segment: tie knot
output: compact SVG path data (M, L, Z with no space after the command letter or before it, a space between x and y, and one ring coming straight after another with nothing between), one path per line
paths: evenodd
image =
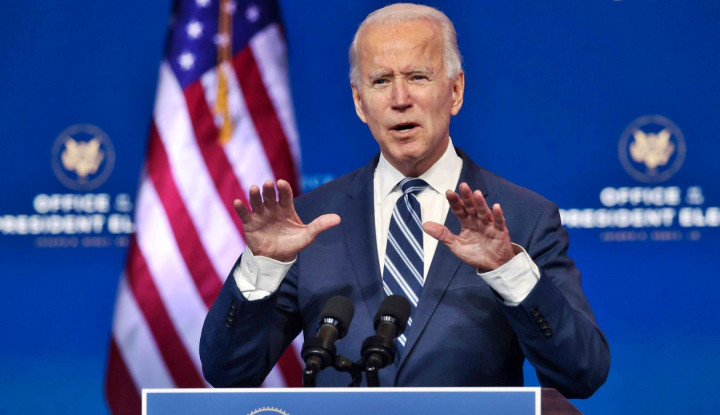
M424 180L417 178L404 178L399 184L402 190L404 195L415 194L420 192L425 189L428 185Z

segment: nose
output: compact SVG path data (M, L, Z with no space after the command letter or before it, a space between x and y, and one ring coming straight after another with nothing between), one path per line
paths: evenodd
M402 111L408 108L412 105L412 101L410 96L410 92L407 84L400 80L396 80L393 84L391 92L391 102L393 109L397 110Z

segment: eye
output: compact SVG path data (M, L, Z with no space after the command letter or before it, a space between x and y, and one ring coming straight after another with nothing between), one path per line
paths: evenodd
M411 81L427 81L428 79L429 78L425 75L419 74L412 74L410 78Z
M385 84L387 84L388 81L387 80L383 78L378 78L380 79L376 79L372 80L372 85L375 86L381 86Z

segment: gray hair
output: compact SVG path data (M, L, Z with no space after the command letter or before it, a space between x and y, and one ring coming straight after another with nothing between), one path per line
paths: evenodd
M360 25L355 34L349 50L350 71L349 75L352 85L359 85L360 79L358 64L358 41L359 35L363 29L373 24L390 24L423 20L429 21L437 25L440 29L443 41L443 64L445 73L450 79L454 79L462 69L461 63L462 59L458 48L456 31L451 21L445 14L438 10L428 6L409 3L397 3L382 8L370 13Z

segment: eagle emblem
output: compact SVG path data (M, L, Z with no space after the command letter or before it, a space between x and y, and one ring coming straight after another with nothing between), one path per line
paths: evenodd
M61 159L63 166L66 170L75 172L81 181L85 180L90 175L96 173L104 158L104 154L100 147L101 145L100 139L95 137L88 141L77 141L69 136L65 143L65 148L61 155Z
M58 180L70 189L81 191L90 191L102 185L109 177L113 169L115 161L115 152L113 144L107 134L96 126L88 124L77 124L66 128L56 139L53 145L51 162L52 168Z
M618 144L618 153L620 162L627 173L638 181L648 183L659 183L667 180L675 174L684 163L686 151L686 144L682 133L678 127L669 119L660 115L646 115L633 120L623 131Z
M278 408L272 407L262 407L252 411L247 415L262 415L269 414L290 415L286 412Z
M655 171L657 167L666 165L675 150L675 146L670 140L672 134L667 128L657 133L646 133L638 129L633 134L634 141L630 143L629 150L631 157L635 162L644 164L651 171Z

